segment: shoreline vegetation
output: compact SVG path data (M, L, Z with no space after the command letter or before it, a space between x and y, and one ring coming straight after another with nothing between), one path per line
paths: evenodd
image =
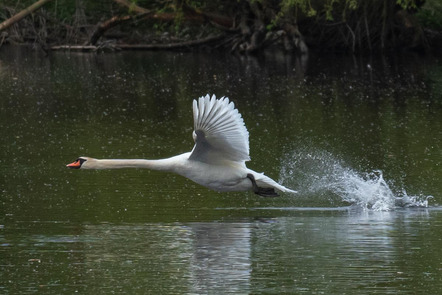
M5 44L25 44L44 51L59 50L82 51L149 50L192 50L198 48L224 51L241 54L257 54L269 48L279 48L289 53L304 54L311 50L323 52L346 52L355 53L409 50L424 52L439 52L442 47L442 3L438 0L263 0L200 1L178 0L101 0L94 1L82 0L5 0L0 6L0 47Z

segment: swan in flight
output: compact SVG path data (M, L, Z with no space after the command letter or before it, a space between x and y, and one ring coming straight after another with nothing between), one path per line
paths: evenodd
M136 159L98 159L87 157L80 157L72 163L68 164L67 167L77 169L106 169L129 168L146 168L177 173L201 185L216 191L252 191L260 196L269 197L278 196L274 189L284 192L296 193L296 191L284 187L262 173L258 173L246 167L245 162L249 160L249 135L241 115L227 97L216 99L215 94L211 97L207 95L193 101L194 130L193 135L195 145L192 151L169 158L156 160Z

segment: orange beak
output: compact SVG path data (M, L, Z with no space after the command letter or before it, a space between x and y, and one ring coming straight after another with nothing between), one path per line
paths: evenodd
M71 163L66 165L66 167L73 168L78 168L76 169L80 168L81 164L82 163L78 160L75 161Z

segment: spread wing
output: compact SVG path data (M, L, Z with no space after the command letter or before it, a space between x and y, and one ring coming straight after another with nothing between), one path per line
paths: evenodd
M194 128L193 135L195 145L192 151L189 159L209 163L214 163L227 160L241 162L250 160L249 153L249 143L248 138L249 134L244 124L243 118L234 105L226 96L220 99L216 99L215 95L211 96L207 95L193 101Z

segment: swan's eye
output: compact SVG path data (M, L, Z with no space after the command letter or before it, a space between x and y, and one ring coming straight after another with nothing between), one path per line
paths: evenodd
M87 160L82 158L78 158L76 161L80 166L84 164L83 163L87 161Z

